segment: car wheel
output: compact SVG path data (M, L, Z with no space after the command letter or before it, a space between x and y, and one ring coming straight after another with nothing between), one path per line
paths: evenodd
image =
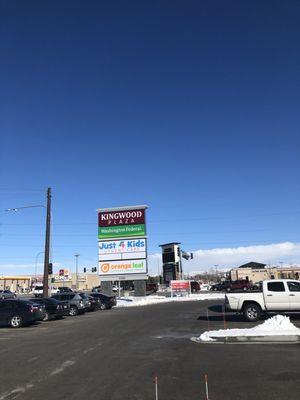
M75 306L71 306L70 308L69 315L72 316L77 316L78 314L78 308Z
M47 312L46 312L44 317L43 320L44 321L49 321L50 319L49 313Z
M106 308L105 304L101 303L100 308L100 310L105 310Z
M10 327L14 328L18 328L22 326L22 318L18 315L16 315L11 318L9 323Z
M246 291L247 289L247 287L243 287L243 290Z
M250 322L254 322L258 321L261 317L261 309L258 304L252 303L250 303L245 305L243 310L243 314L246 320Z
M4 300L5 300L5 296L2 296L1 299Z

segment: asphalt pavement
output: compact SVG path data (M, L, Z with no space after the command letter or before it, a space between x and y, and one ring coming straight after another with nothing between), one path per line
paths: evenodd
M208 328L213 329L223 329L222 315L217 305L218 301L197 301L169 303L143 307L121 308L91 313L76 317L69 317L61 321L53 321L15 330L4 328L0 329L0 353L1 357L0 370L0 400L24 399L89 400L136 400L155 399L153 376L157 374L159 387L159 400L205 399L204 374L208 374L210 400L270 400L281 399L298 400L300 396L300 345L290 344L200 344L190 341L191 336L198 336ZM245 322L233 315L227 317L227 327L250 327L254 325ZM292 322L300 327L300 317ZM209 321L207 321L207 310L209 310Z

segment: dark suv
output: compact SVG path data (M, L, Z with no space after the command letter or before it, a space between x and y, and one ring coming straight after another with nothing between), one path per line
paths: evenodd
M201 286L200 286L199 282L195 281L190 281L191 292L193 293L197 292L201 290Z
M45 312L44 307L29 301L21 300L7 300L0 300L0 324L5 326L9 326L13 328L18 328L24 325L40 321L44 318Z
M86 308L84 302L84 301L79 294L72 292L68 293L61 293L53 295L52 298L53 298L60 301L64 301L68 302L69 308L70 308L69 313L70 316L75 316L79 314L82 314L86 312Z
M116 306L117 305L116 298L115 296L109 296L99 293L93 293L92 292L91 297L98 299L98 308L102 309L100 310L110 309L114 306Z
M212 291L226 291L230 290L230 288L231 282L229 281L226 281L222 282L212 285L210 289Z
M158 291L158 285L157 283L147 282L146 285L146 292L154 293Z

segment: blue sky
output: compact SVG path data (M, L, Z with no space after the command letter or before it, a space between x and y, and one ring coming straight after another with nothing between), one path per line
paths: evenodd
M1 84L0 201L0 265L2 273L31 271L37 255L44 248L44 209L25 210L18 213L4 213L5 208L45 202L45 190L49 185L53 190L53 261L60 266L74 268L74 253L81 253L80 265L94 265L97 260L97 208L137 204L149 204L148 227L150 253L158 252L160 242L181 241L186 250L231 248L289 242L298 244L300 208L299 164L300 32L299 24L300 2L238 1L151 1L146 2L52 1L1 1L2 36L0 70ZM300 262L300 258L283 253L286 262Z

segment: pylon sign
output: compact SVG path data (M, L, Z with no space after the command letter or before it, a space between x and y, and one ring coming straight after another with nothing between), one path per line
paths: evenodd
M117 208L98 209L98 227L99 275L101 280L111 281L114 280L130 280L147 279L148 275L147 264L147 249L146 226L146 213L147 206L133 206Z
M98 217L98 239L109 239L127 237L142 237L146 235L145 216L145 208L132 209L131 207L127 207L124 209L115 209L99 210Z

